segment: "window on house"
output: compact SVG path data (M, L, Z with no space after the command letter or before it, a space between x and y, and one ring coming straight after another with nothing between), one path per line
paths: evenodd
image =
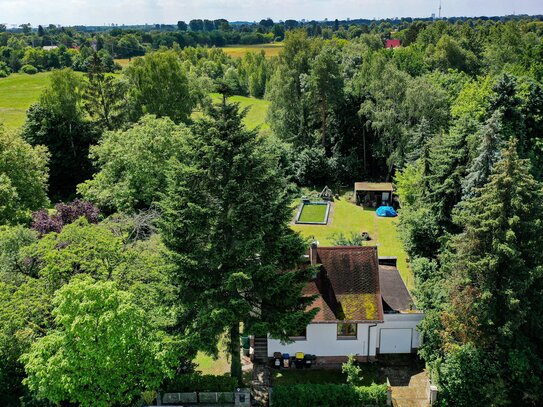
M351 323L338 323L337 326L337 336L340 337L352 338L356 338L357 334L357 324Z

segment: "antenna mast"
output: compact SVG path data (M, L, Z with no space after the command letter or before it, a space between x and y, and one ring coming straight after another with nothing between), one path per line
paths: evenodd
M440 0L439 7L439 12L438 17L439 15L439 19L441 19L441 13L442 7L441 0Z

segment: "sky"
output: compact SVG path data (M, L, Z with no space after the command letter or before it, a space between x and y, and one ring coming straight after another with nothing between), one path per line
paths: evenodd
M179 20L188 21L195 18L210 19L225 18L230 21L257 21L269 17L276 21L290 19L322 20L367 18L418 17L429 17L433 13L438 14L439 0L41 0L0 0L0 22L10 26L30 22L33 26L50 24L73 25L137 24L154 23L174 24ZM543 0L442 0L442 16L490 16L516 14L543 14Z

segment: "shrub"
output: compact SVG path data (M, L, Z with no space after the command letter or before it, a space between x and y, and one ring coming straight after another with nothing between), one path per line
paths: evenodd
M1 61L0 62L0 78L7 77L11 73L11 69L10 68L5 62Z
M83 216L87 219L89 223L98 223L100 211L89 202L77 199L70 203L59 203L55 205L56 212L50 216L47 209L43 209L32 214L32 223L31 227L41 235L51 232L60 232L65 224L66 225L72 223L79 218Z
M172 379L167 381L164 388L166 392L231 392L235 390L237 386L237 379L227 376L202 375L197 373L192 373L190 374L183 374L177 375Z
M8 77L11 72L11 70L7 64L3 61L0 61L0 78L4 78Z
M355 359L354 355L349 355L348 362L342 364L342 372L347 375L347 383L353 386L357 386L361 384L363 379L362 376L362 370Z
M20 71L27 74L32 75L37 73L38 71L38 69L32 65L28 64L26 64L21 67Z
M272 396L274 407L301 407L317 405L323 407L345 407L367 405L376 405L381 406L386 405L387 395L387 386L374 384L366 387L358 387L346 385L328 384L297 384L299 385L281 386L274 387Z
M320 147L312 147L301 150L297 153L293 164L296 182L300 185L304 185L321 186L326 184L331 181L332 167L333 162L326 157L325 150Z

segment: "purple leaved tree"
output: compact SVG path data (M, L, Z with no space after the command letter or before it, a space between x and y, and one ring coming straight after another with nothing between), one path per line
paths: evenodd
M46 208L32 213L32 223L31 227L35 230L42 236L51 232L59 232L62 230L63 226L71 223L83 216L91 223L97 223L99 219L100 210L87 201L77 199L70 203L59 203L55 205L55 212L51 216Z

